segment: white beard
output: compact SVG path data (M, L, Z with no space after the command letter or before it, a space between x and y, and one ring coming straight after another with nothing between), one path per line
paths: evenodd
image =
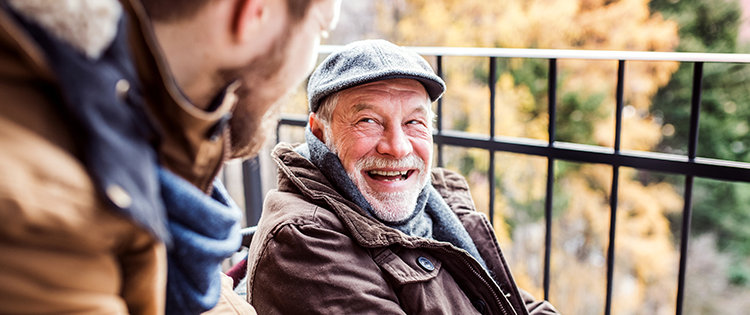
M382 221L394 223L405 220L411 216L415 210L418 198L423 186L413 189L407 191L387 193L373 192L366 188L363 190L362 185L355 183L372 207L375 216Z
M418 197L425 186L429 181L429 171L431 168L431 159L426 162L414 154L412 154L402 159L396 160L373 157L372 156L363 158L357 161L355 168L352 172L346 172L355 185L371 206L376 217L380 220L388 222L398 222L409 218L415 210ZM416 169L418 173L417 184L407 190L398 192L381 192L372 190L365 180L362 170L373 168L405 168ZM324 140L326 145L331 152L338 155L338 150L334 140L329 126L324 125Z
M415 155L410 155L400 160L395 160L372 157L367 157L358 161L354 171L348 174L361 193L370 204L376 217L382 221L391 222L396 222L404 220L410 217L415 209L419 195L429 179L428 174L429 169L425 162ZM398 192L386 192L374 191L367 183L362 172L363 169L369 169L371 168L412 168L417 170L417 184L407 190Z

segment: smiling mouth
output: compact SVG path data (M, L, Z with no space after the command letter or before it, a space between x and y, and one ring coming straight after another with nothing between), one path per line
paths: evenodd
M408 179L415 170L393 171L389 171L371 170L366 172L372 179L384 181L400 181Z

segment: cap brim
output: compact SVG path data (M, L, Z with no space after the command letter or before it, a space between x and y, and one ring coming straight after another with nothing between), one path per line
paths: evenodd
M443 87L440 83L430 79L419 76L408 75L398 74L389 75L376 78L364 82L358 83L355 86L361 85L374 82L392 79L413 79L418 81L422 84L429 96L432 102L435 102L444 92Z

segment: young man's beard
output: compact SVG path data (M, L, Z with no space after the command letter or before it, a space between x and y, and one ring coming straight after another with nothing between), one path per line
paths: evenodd
M260 117L248 114L241 119L232 118L230 122L231 138L231 158L243 158L241 159L251 158L258 155L264 144L275 135L276 128L283 101L288 97L282 97L279 101L274 104L264 113Z
M243 68L225 71L222 75L228 83L237 80L242 80L242 85L235 91L239 99L229 123L231 138L231 158L248 158L257 155L269 138L274 134L281 105L292 90L285 87L279 87L278 79L280 71L283 67L289 41L291 27L287 25L287 28L266 53L259 57Z

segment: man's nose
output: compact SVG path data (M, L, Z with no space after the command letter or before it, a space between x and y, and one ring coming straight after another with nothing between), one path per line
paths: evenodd
M413 149L411 142L402 128L390 128L385 130L382 138L377 147L378 153L391 156L394 158L399 159L403 158L412 153Z

